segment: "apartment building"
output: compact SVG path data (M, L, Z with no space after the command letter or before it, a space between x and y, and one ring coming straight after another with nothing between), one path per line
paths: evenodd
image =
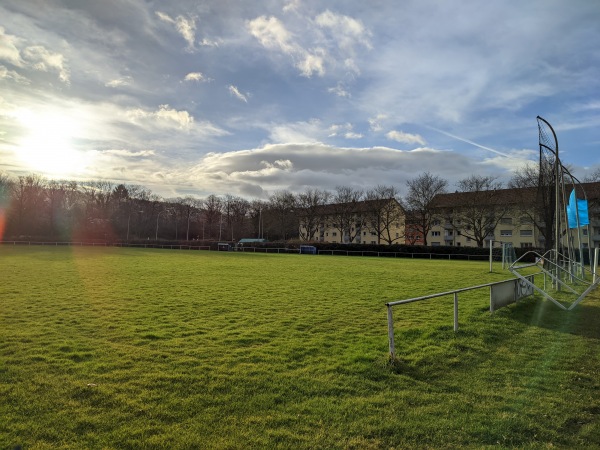
M335 204L323 205L310 210L306 209L299 213L300 220L299 233L301 240L311 242L354 244L395 244L404 242L404 231L405 217L404 210L398 201L394 199L379 199Z
M529 248L545 248L544 219L540 215L540 208L536 207L537 191L534 187L523 189L505 189L482 192L461 192L437 195L433 200L434 218L431 229L428 234L428 243L433 246L447 245L452 246L480 246L489 247L490 241L511 243L514 247ZM600 247L600 183L582 183L589 205L590 225L581 229L582 247L588 247L588 233L590 244L594 247ZM573 240L579 241L579 233L573 232Z

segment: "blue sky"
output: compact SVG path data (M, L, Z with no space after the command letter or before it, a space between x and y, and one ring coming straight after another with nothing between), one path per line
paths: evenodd
M516 167L536 160L538 144L536 115L546 118L557 131L562 158L580 178L600 165L600 3L586 0L472 1L288 1L4 0L0 5L0 171L16 176L37 171L50 178L95 179L141 184L166 197L230 193L250 198L265 198L280 188L300 192L311 186L330 190L341 184L365 189L381 184L395 184L403 193L406 181L427 170L454 182L474 173L495 175L506 181Z

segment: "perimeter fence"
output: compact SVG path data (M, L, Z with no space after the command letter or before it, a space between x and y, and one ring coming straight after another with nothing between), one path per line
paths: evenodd
M222 251L219 247L219 243L215 242L210 245L173 244L147 243L102 242L86 241L75 242L65 241L58 241L54 242L40 241L14 240L10 241L0 241L0 245L29 246L81 246L104 247L145 248L180 250ZM481 254L436 253L424 252L404 252L341 250L317 249L316 255L340 256L381 257L393 258L458 260L469 261L489 261L489 255ZM231 244L228 251L238 252L292 254L300 254L300 248L276 247L256 247L238 246ZM502 256L494 255L494 261L500 261Z

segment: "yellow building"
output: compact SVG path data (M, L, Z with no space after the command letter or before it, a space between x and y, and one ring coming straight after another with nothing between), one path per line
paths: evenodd
M404 242L404 210L398 201L394 199L382 199L323 205L310 210L306 209L299 212L300 222L299 235L302 240L309 242L356 244L396 244Z
M430 245L435 246L445 245L452 246L478 246L489 247L489 241L511 243L514 247L529 248L544 248L546 241L545 233L552 229L545 230L544 212L537 201L537 191L534 187L520 189L505 189L477 192L461 192L437 195L433 200L434 218L427 240ZM586 193L589 204L590 225L581 229L582 246L587 248L589 232L592 247L600 247L600 182L581 184ZM574 231L573 238L577 245L579 240L578 233Z

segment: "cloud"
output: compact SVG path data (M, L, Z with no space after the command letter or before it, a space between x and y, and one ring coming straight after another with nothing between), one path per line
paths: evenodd
M129 110L126 114L129 119L133 122L146 122L151 121L158 125L168 128L176 128L181 129L190 128L194 121L194 118L186 110L179 111L172 108L165 104L166 105L160 105L158 110L150 111L139 108Z
M401 143L425 145L425 140L421 136L417 134L413 134L405 133L401 131L392 130L386 134L387 138Z
M383 127L382 122L386 120L388 115L384 114L379 114L376 116L368 119L370 126L371 131L376 132L382 131Z
M124 116L128 122L144 128L150 132L156 132L162 130L173 130L182 131L204 135L223 136L228 134L226 131L208 121L200 122L196 122L193 116L187 110L177 110L166 104L161 106L156 110L150 110L139 108L130 109L125 111Z
M20 84L26 85L30 84L30 80L27 78L21 75L17 72L13 70L10 70L4 66L0 64L0 79L12 80Z
M350 98L351 96L350 92L345 89L341 83L339 83L334 87L328 88L328 92L334 94L339 97L343 97Z
M335 38L338 46L353 55L355 46L359 44L369 49L373 48L370 41L372 34L360 21L348 16L334 13L328 10L318 15L315 20L315 23L322 28L328 29Z
M303 76L310 77L315 74L321 76L325 74L324 61L326 54L325 49L317 46L310 51L305 49L293 39L291 35L280 20L274 17L261 16L251 21L247 22L247 27L250 33L266 48L272 50L278 50L292 57L294 64L300 71Z
M70 73L65 61L64 55L49 50L42 45L24 46L26 41L16 36L5 33L4 28L0 27L0 61L4 61L19 68L27 68L42 72L56 72L60 80L66 84L70 84ZM24 77L14 72L10 72L7 70L4 78L8 78L10 73L10 78L19 82L23 82ZM20 50L20 46L25 47Z
M291 57L294 66L299 70L301 75L309 78L315 75L322 77L328 72L345 74L348 72L358 74L360 71L357 56L360 48L368 50L372 48L371 40L372 34L360 21L349 16L335 13L329 10L323 12L312 18L300 15L300 2L287 3L283 12L295 12L285 24L279 19L273 16L268 17L264 15L247 22L247 28L250 34L256 38L263 47L272 51L281 52ZM339 86L330 91L339 95L345 95L345 91ZM290 31L291 27L295 32Z
M122 76L124 77L117 78L109 81L105 83L106 88L107 87L112 87L114 88L132 85L133 79L131 76Z
M189 17L187 18L181 15L180 15L175 18L171 17L165 13L158 11L154 12L158 18L162 21L169 24L174 25L177 31L183 38L187 42L189 51L194 49L195 39L196 23L194 17Z
M15 66L19 67L23 66L23 63L18 46L21 41L18 37L5 33L5 29L0 26L0 60L5 61Z
M364 138L362 134L354 132L353 129L353 125L350 123L343 124L335 124L329 127L329 133L328 137L332 137L341 136L347 139L359 139Z
M332 191L336 186L349 184L365 189L381 184L391 184L403 191L407 181L423 171L425 167L439 167L436 173L454 183L469 173L496 174L500 171L505 172L506 161L489 160L479 163L465 156L453 152L424 148L409 151L383 147L352 148L331 146L316 142L301 144L270 144L256 149L207 154L199 163L186 172L173 172L170 177L191 179L199 189L218 194L233 192L238 187L244 192L263 192L267 194L279 189L288 189L297 192L316 185ZM512 163L521 163L522 159Z
M23 58L36 70L45 72L54 71L58 73L60 80L67 84L70 82L70 74L68 69L65 65L65 57L61 54L50 51L43 46L39 45L25 48L22 53Z
M211 80L210 79L200 72L191 72L186 75L184 79L186 81L187 81L207 82Z
M240 100L246 103L248 102L248 94L245 95L241 93L237 87L229 84L228 89L230 93L230 94L234 96Z
M353 132L348 132L344 134L344 137L348 139L360 139L364 137L362 134Z
M154 156L156 154L154 150L147 150L135 151L124 149L110 149L103 152L107 154L111 154L123 157L130 158L134 158Z

